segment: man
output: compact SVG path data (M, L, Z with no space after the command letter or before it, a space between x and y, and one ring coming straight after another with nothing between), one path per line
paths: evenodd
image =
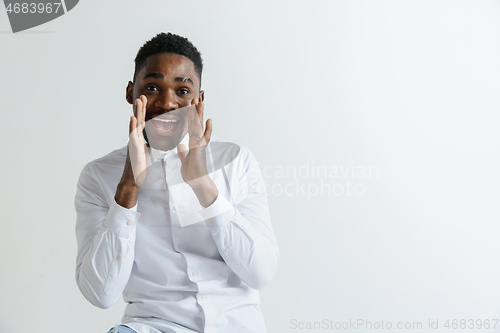
M265 332L258 291L272 280L278 264L279 254L270 221L264 184L258 165L252 153L246 147L211 138L212 124L210 118L203 129L204 93L201 89L202 61L200 53L187 39L176 35L161 33L143 45L136 56L134 79L126 87L126 100L135 107L130 121L128 145L86 165L79 179L75 201L77 216L76 230L78 246L76 281L83 295L93 304L101 308L109 308L122 295L127 304L121 325L109 331L146 333L171 332Z

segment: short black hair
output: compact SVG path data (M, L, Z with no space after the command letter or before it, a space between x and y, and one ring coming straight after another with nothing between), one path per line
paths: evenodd
M186 38L169 32L168 34L161 32L143 45L138 52L135 59L135 64L134 81L137 74L145 63L146 59L150 56L161 53L172 53L187 57L194 63L195 68L200 80L200 90L201 88L201 80L203 65L201 54L193 44Z

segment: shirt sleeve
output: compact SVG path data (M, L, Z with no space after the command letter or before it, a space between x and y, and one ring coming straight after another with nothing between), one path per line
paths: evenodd
M75 200L75 206L77 215L76 222L77 249L76 278L78 287L88 301L99 308L109 308L119 298L129 279L134 259L134 251L136 227L140 214L136 212L136 207L127 209L117 204L114 200L106 200L105 188L92 172L91 166L87 165L83 170L79 178Z
M220 254L229 267L244 281L251 287L255 289L261 289L271 281L275 274L279 261L279 251L271 224L265 186L257 161L251 152L246 148L241 150L239 158L226 167L228 170L227 174L231 204L225 196L219 195L212 205L199 211L207 223ZM224 212L214 217L215 212Z

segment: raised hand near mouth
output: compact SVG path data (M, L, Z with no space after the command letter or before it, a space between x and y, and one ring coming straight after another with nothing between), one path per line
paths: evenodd
M145 126L145 121L147 100L146 96L141 95L140 99L136 99L134 106L134 112L135 116L131 116L129 127L129 142L127 148L127 155L124 170L119 185L118 183L115 199L118 204L126 208L132 208L137 202L138 192L140 187L146 178L148 170L148 159L151 152L151 148L144 141L143 131Z
M191 102L196 105L195 109L189 109L188 120L189 152L183 143L177 146L177 152L181 161L181 172L183 180L191 187L197 196L199 201L202 206L207 207L215 201L218 195L218 191L216 186L208 175L206 157L206 147L210 141L212 130L212 119L207 119L205 131L203 129L204 102L196 99Z

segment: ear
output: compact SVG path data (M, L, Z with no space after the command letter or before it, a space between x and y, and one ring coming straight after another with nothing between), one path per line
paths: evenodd
M199 101L204 101L204 91L202 90L200 90L199 97Z
M130 80L126 88L126 99L128 103L133 105L134 101L133 96L133 84Z

